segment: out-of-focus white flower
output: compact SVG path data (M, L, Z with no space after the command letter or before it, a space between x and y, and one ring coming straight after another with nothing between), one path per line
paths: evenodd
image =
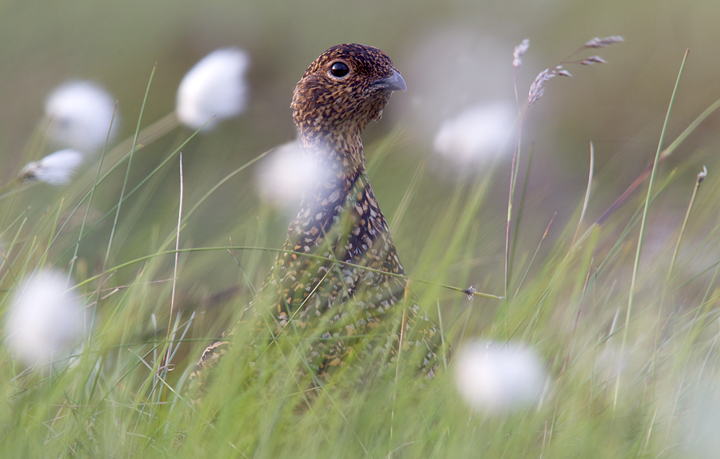
M238 116L245 107L247 90L245 79L245 74L249 64L249 57L243 50L235 48L224 48L212 52L199 61L183 78L178 88L176 106L176 113L180 122L194 129L198 129L207 123L205 129L212 129L222 120Z
M260 197L278 207L287 209L292 211L296 210L302 193L307 191L319 181L322 173L319 167L312 161L305 157L297 142L291 142L281 146L273 152L259 165L256 175L256 181Z
M50 121L50 127L48 133L50 140L59 145L72 148L90 154L97 152L104 146L109 130L111 139L117 130L119 119L117 115L113 118L116 103L114 98L100 86L92 82L86 81L71 81L56 88L48 97L45 103L45 112Z
M504 103L492 103L472 107L462 112L456 116L443 122L435 138L434 145L436 151L449 160L459 165L464 165L484 162L495 157L500 150L507 142L513 131L516 114L516 110L512 104Z
M631 354L627 349L623 350L619 347L611 346L607 345L596 355L594 365L594 379L598 381L603 381L607 382L615 380L619 376L624 374L628 370L641 367L632 364Z
M456 387L463 398L473 409L491 412L504 412L528 406L537 400L545 386L546 378L543 361L534 350L516 343L495 343L480 340L467 343L459 349L454 363Z
M392 102L392 109L385 116L401 116L403 120L418 129L415 135L423 142L431 143L439 125L449 117L462 111L475 101L497 100L499 94L511 94L513 90L513 67L508 64L508 53L517 43L514 39L508 42L495 34L481 31L476 27L463 27L453 22L452 25L436 27L426 31L413 42L403 57L402 72L405 80L412 83L409 93ZM509 101L515 103L514 97Z
M678 443L686 452L678 457L689 457L695 459L717 459L720 448L720 437L717 433L720 428L720 400L717 393L717 379L711 376L696 382L698 386L690 390L683 386L676 388L670 400L675 400L676 394L683 393L681 405L683 409L678 409L677 412L683 412L682 416L677 414L675 419L670 419L677 424L673 431L678 437Z
M5 329L7 346L13 355L27 365L48 363L66 356L83 335L84 312L81 305L66 288L66 277L53 270L38 271L23 281L14 297L9 310Z
M53 185L64 185L69 183L72 175L75 171L83 162L83 156L80 152L70 149L65 149L53 153L36 162L29 163L21 170L20 177L25 180L38 180Z

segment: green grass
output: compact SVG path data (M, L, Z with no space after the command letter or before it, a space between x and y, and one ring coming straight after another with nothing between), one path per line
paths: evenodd
M75 290L95 316L93 332L67 365L26 371L0 346L0 457L393 457L481 457L504 458L527 457L688 457L715 441L706 428L720 423L713 409L719 402L712 392L718 381L717 276L718 210L720 191L711 174L694 195L692 182L679 181L680 174L658 169L646 201L636 195L601 225L582 224L576 235L584 197L578 195L574 216L561 223L554 219L552 236L544 236L550 216L541 224L525 222L510 236L517 239L506 300L479 298L470 301L459 291L473 285L478 291L499 295L505 292L503 219L492 213L489 190L500 175L510 173L505 164L445 188L442 200L426 201L437 180L422 163L406 171L406 187L386 211L420 305L436 320L441 311L445 341L456 347L471 337L520 341L535 348L546 360L550 383L537 406L507 414L472 412L453 388L452 365L429 382L416 377L408 356L391 370L354 387L352 374L339 374L316 396L309 396L302 349L309 339L288 329L278 343L249 354L241 343L251 338L250 331L241 327L230 355L221 362L200 405L190 403L186 389L189 371L203 348L247 305L267 274L285 230L282 218L245 193L235 192L236 205L215 196L229 189L246 190L254 160L212 181L184 176L183 218L178 229L179 182L178 153L212 141L183 131L169 147L157 139L176 125L166 119L152 125L140 117L134 138L106 151L102 165L90 167L59 193L43 185L7 190L0 201L0 233L5 254L0 265L0 315L6 312L18 280L44 265L66 270L77 283ZM649 254L640 247L670 190L691 203L676 262L679 226ZM406 140L399 129L367 148L370 177L379 179L391 153ZM133 158L141 155L150 172L135 174ZM170 317L173 271L177 272L174 317ZM158 368L167 351L172 355L172 371ZM205 228L219 214L225 217L217 227ZM220 292L238 286L229 299ZM179 230L179 250L172 250ZM35 139L27 148L40 149Z

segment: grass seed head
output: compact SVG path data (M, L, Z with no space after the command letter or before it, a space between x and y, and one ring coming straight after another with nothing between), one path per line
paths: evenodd
M522 62L521 58L528 49L529 47L529 39L524 39L521 43L514 48L513 57L513 67L517 68L521 66Z
M622 36L607 36L609 37L600 38L596 37L588 41L584 46L587 48L601 48L606 47L619 42L623 42L624 40Z
M702 182L707 176L708 172L706 166L703 166L703 168L701 172L697 174L697 182L698 184Z
M528 105L533 105L544 94L544 90L543 86L545 82L555 77L557 73L555 73L549 69L546 69L539 73L531 85L529 90L528 97Z
M598 63L607 63L604 59L599 56L591 56L587 58L580 61L580 64L585 65L592 65Z

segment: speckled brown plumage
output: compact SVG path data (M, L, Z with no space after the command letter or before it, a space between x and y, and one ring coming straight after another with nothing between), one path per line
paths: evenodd
M440 341L439 330L416 303L403 300L406 295L404 280L386 273L404 274L386 220L378 205L366 174L364 153L360 135L370 121L379 119L394 90L405 90L405 83L387 55L378 49L360 44L345 44L330 48L313 62L295 87L292 103L293 114L305 160L314 162L323 173L313 188L305 193L297 217L290 225L286 242L261 291L263 300L273 298L277 331L291 322L300 330L321 328L326 333L305 349L309 365L319 377L328 376L330 368L341 366L349 361L362 363L367 357L382 355L387 363L393 361L402 339L404 349L421 349L423 357L418 368L429 377L437 369ZM203 372L226 351L226 341L213 343L203 354L196 373ZM313 255L371 268L367 270L302 254ZM395 305L407 307L403 314L395 310Z

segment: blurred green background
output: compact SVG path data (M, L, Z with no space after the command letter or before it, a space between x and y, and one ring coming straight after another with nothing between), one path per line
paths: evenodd
M442 376L427 385L437 397L418 392L386 390L378 397L339 402L352 414L329 410L302 417L283 408L286 386L254 385L249 393L215 392L216 406L234 422L216 424L232 433L222 436L202 424L216 414L198 417L183 450L176 454L175 430L155 430L155 419L182 418L156 386L143 393L154 373L139 364L141 354L159 365L158 350L170 318L174 255L160 252L174 249L180 188L177 156L155 174L151 172L193 133L179 127L135 153L127 190L149 177L149 181L124 202L116 227L112 223L125 173L125 162L96 189L92 205L73 210L94 182L96 164L86 164L73 184L59 189L40 183L0 194L0 237L12 250L2 288L11 293L14 280L42 265L70 271L89 310L99 303L95 331L77 366L69 366L62 381L0 371L7 409L0 410L1 450L12 458L49 443L48 424L65 434L55 447L59 457L97 424L100 447L86 450L95 457L129 449L147 432L148 444L159 439L168 457L201 457L225 438L237 438L259 451L307 451L301 457L324 457L316 451L317 438L330 431L326 447L355 446L356 430L383 454L418 441L406 457L472 457L539 457L551 447L550 457L670 457L685 429L707 429L712 453L716 453L717 402L696 389L717 388L717 288L718 232L720 114L712 114L661 166L654 191L677 169L672 180L650 207L637 285L630 289L638 225L619 235L645 197L647 182L600 229L570 248L587 184L590 140L595 145L595 176L583 231L652 163L684 50L691 49L667 129L666 146L720 96L720 4L717 0L673 1L390 1L327 2L217 1L0 1L0 186L14 178L25 164L55 150L43 142L43 104L50 91L70 79L91 80L105 87L118 101L122 124L111 150L134 133L152 67L158 63L140 128L148 127L174 110L178 82L199 59L219 47L238 46L250 54L249 105L242 115L192 139L183 148L185 214L228 174L265 151L295 138L290 107L292 88L319 53L340 42L361 42L387 51L408 84L407 93L395 93L380 122L368 127L364 140L374 192L392 227L395 244L422 305L434 316L441 311L446 335L454 347L471 337L528 342L545 357L552 382L545 404L506 420L469 415L453 392L451 376ZM548 80L543 97L530 109L524 129L519 185L524 181L529 149L534 152L507 301L465 299L465 294L416 281L419 279L503 295L505 235L512 138L495 161L468 167L461 174L445 165L433 150L434 137L443 121L476 104L514 101L512 51L526 37L531 43L516 77L521 102L537 73L553 66L594 37L622 35L626 42L580 54L602 56L608 64L567 68L575 77ZM237 255L221 250L180 255L173 315L182 328L194 311L192 325L168 379L171 385L226 326L234 308L246 306L270 269L273 255L261 250L239 250ZM189 217L180 237L180 248L236 245L280 247L292 215L261 201L255 184L256 163L224 183ZM674 272L667 267L698 173L705 164L709 171L691 215ZM68 268L86 210L88 221L73 270ZM684 419L686 406L708 407L695 426ZM263 410L245 410L243 397L267 397ZM145 396L158 402L157 418L146 418ZM530 261L550 219L557 214L536 260ZM256 411L282 427L257 423ZM630 291L637 297L635 309L626 313ZM124 262L147 256L142 262L115 269ZM111 230L115 239L105 262ZM519 278L532 265L521 289Z
M393 216L421 160L435 166L433 138L443 120L474 104L499 100L514 101L512 50L524 37L531 43L517 78L521 100L538 71L551 67L594 36L623 35L625 43L597 51L609 64L570 68L574 78L548 81L545 96L530 110L523 145L534 145L534 155L519 253L532 251L554 211L559 213L554 228L563 229L582 201L587 179L589 140L595 143L596 177L587 217L592 222L652 160L676 75L685 49L692 50L669 124L668 142L720 95L718 58L720 4L715 0L634 2L618 1L415 1L309 2L133 1L3 2L0 8L0 179L11 179L26 161L44 156L51 150L23 152L42 116L44 98L56 86L70 79L89 79L102 85L118 99L122 122L119 140L132 135L153 63L158 65L142 124L143 128L173 110L178 82L197 60L218 47L239 46L251 55L250 102L245 114L194 140L184 149L186 202L191 204L229 172L267 149L292 139L295 134L289 106L292 88L310 62L328 47L341 42L362 42L386 50L407 81L409 92L395 94L381 122L370 125L364 137L369 160L373 157L375 142L397 127L399 139L370 177L385 214ZM258 232L257 215L270 246L280 246L290 216L259 206L251 170L238 175L216 193L184 231L184 241L193 246L227 241L228 234L241 244L249 231ZM662 212L651 214L650 236L666 227L676 228L681 220L696 173L707 163L713 181L720 117L715 115L705 122L663 167L665 171L682 162L681 177L675 182L678 192L664 193ZM497 168L479 167L469 175L495 174L474 245L483 256L474 262L477 278L501 280L509 162L513 147L510 141ZM429 167L394 238L402 258L411 272L424 234L456 188L459 178L439 167ZM167 171L125 231L130 235L135 224L144 233L119 240L111 258L118 263L150 250L151 232L163 235L172 232L178 199L177 163ZM181 128L142 150L134 161L130 185L137 183L191 132ZM238 276L230 257L214 257L204 278L194 282L232 284ZM116 202L123 175L119 172L98 193L95 206L101 214ZM93 243L80 247L95 272L104 252ZM18 197L18 206L36 203L39 195L55 193L43 185ZM104 245L111 225L107 223L91 238Z

